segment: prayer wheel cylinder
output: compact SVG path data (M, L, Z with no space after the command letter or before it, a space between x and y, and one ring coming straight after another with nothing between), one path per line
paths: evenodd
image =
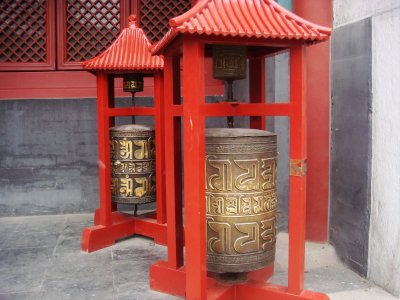
M228 80L233 80L242 79L246 78L246 60L247 56L246 52L247 50L246 46L219 45L214 45L212 49L213 49L213 76L215 79Z
M144 83L143 79L143 75L139 74L130 74L128 75L124 75L123 80L123 91L126 92L133 92L131 93L141 92L143 91Z
M111 187L112 201L122 204L142 204L156 201L155 168L155 143L154 145L155 133L154 128L149 126L132 124L128 125L123 125L110 128L110 139L111 179Z
M251 129L243 129L211 128L206 130L206 212L207 234L207 270L218 273L235 272L246 272L262 268L274 261L276 236L277 179L277 134L261 130Z

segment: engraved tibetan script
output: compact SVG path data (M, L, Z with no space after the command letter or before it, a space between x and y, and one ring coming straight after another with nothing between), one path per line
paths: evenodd
M208 239L208 249L215 253L222 254L229 254L232 252L231 247L231 225L228 223L219 222L215 222L212 218L209 218L207 223L210 229L215 233L217 233L217 237L212 237Z
M209 165L215 169L216 169L216 172L209 176L208 179L208 185L213 189L220 191L228 191L232 190L232 171L231 162L228 160L224 160L208 159L208 161Z
M235 182L235 186L238 190L243 191L250 191L259 189L259 181L258 177L259 167L259 161L256 159L249 160L236 160L234 161L238 168L242 171L240 175L237 176Z
M239 253L243 254L248 253L255 252L259 251L259 226L257 222L247 222L245 223L241 223L235 224L235 226L239 232L244 234L244 235L236 239L234 243L234 249Z
M237 222L233 224L227 222L219 221L209 217L207 220L207 224L210 231L207 246L212 253L229 255L234 253L241 254L245 254L258 252L266 250L274 245L276 233L276 221L275 217L266 220L247 222Z

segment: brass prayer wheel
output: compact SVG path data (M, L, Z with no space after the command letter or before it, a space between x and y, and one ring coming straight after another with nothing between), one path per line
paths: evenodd
M142 92L143 90L144 83L143 80L143 75L139 74L125 74L123 78L123 91L126 92L131 92L133 93L138 92Z
M233 80L242 79L246 78L246 46L218 45L214 45L212 49L213 49L213 77L217 79L226 80Z
M233 81L246 78L247 47L245 46L219 45L213 45L212 49L213 59L213 77L217 79L225 80L227 84L227 99L224 101L230 102L234 102L233 93ZM234 125L234 120L233 116L228 116L227 119L228 127L233 129Z
M246 129L211 128L206 130L206 202L207 244L207 270L218 273L233 272L246 272L262 268L273 262L275 255L276 226L277 188L277 138L276 134L262 130Z
M111 189L112 201L122 204L141 204L156 201L155 168L155 144L154 146L155 133L154 128L149 126L129 124L131 125L123 125L110 128L110 144L111 174Z

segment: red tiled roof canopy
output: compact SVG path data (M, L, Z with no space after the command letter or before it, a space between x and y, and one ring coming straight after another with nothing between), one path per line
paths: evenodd
M103 52L99 55L82 63L82 68L89 70L101 70L124 71L134 71L155 70L159 70L163 69L163 60L162 56L152 55L149 50L151 43L142 29L135 27L136 16L132 15L129 18L129 26L123 30L114 42Z
M302 40L305 42L315 42L327 40L331 32L330 28L317 25L305 20L282 7L273 0L199 0L195 6L185 13L170 20L169 24L171 27L163 39L152 47L152 53L157 53L174 39L179 33L184 34L213 35L248 37L264 38L293 39Z

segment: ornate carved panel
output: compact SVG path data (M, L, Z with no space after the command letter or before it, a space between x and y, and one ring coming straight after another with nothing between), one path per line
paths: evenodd
M58 14L62 17L58 24L59 32L64 33L58 36L59 47L58 50L59 55L58 68L63 69L80 68L80 62L96 56L105 50L116 38L129 13L129 2L126 0L64 0L59 8Z
M50 0L39 0L35 1L29 0L1 0L0 5L0 70L15 70L22 69L26 70L45 69L54 69L54 64L54 2Z
M162 38L168 29L168 21L172 18L181 14L185 12L191 8L190 0L169 1L147 0L140 0L140 24L143 29L146 33L151 41L155 42Z

